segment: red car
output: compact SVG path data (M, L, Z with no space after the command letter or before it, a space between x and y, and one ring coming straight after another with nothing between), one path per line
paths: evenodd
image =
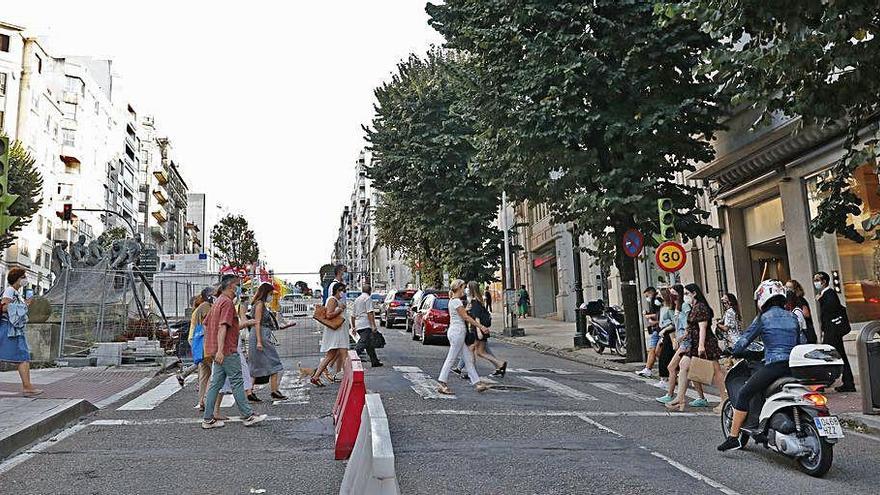
M448 309L449 297L448 292L435 292L424 297L418 311L414 313L413 328L413 340L421 340L424 345L437 340L441 340L446 341L447 336L446 333L450 322L450 318Z

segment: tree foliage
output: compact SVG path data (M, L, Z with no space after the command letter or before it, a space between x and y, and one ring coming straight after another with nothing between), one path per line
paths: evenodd
M121 227L114 227L104 231L98 238L97 240L104 249L109 249L115 241L124 239L128 237L129 231L127 228Z
M859 136L867 125L877 120L880 109L880 20L880 4L875 0L830 1L826 0L779 0L770 2L758 0L721 1L715 0L688 0L657 6L667 19L685 17L697 20L704 30L721 43L704 70L718 73L733 104L747 103L762 111L766 117L780 112L790 116L800 116L804 127L839 127L845 134L845 154L833 166L829 179L820 183L821 205L811 227L814 235L836 232L860 243L864 238L851 222L849 215L859 214L861 201L850 189L853 171L860 165L870 164L877 168L877 135ZM880 215L863 223L863 230L870 230L880 223Z
M548 204L556 222L573 222L578 233L585 232L598 242L594 254L606 260L614 255L622 276L631 358L640 353L636 291L626 283L635 279L633 262L623 256L619 240L626 229L638 226L646 236L657 231L657 198L671 197L677 210L678 230L687 238L718 233L704 222L709 213L700 209L696 201L702 190L677 181L683 172L693 170L692 163L711 161L714 152L709 142L717 128L721 111L715 101L717 83L708 75L696 73L703 54L715 44L694 22L680 17L660 27L651 1L597 0L589 3L530 0L447 0L443 5L428 4L429 22L446 37L449 46L475 56L469 94L481 141L479 160L483 176L496 179L516 199Z
M260 250L253 231L249 227L248 221L243 216L229 214L218 222L212 229L211 236L216 256L230 267L239 268L258 262Z
M493 278L500 258L500 233L491 225L498 209L499 191L491 182L476 174L473 160L476 153L474 124L463 108L461 75L468 63L466 57L433 49L423 58L413 55L399 64L391 80L375 90L377 102L371 128L364 128L374 157L367 172L383 195L382 204L377 208L376 219L380 241L420 266L429 285L440 285L441 267L454 276L470 280L487 281Z
M32 158L19 141L13 141L10 146L9 155L8 187L9 193L19 195L18 199L9 207L8 214L19 218L0 239L0 250L4 250L14 243L17 234L24 226L28 224L41 207L43 200L43 180L42 175L35 165L36 161Z

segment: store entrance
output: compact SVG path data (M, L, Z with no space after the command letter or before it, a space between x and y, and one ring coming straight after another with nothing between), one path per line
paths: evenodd
M763 280L774 279L784 282L790 279L789 262L788 262L786 241L784 237L782 237L755 245L749 247L751 261L753 286L757 287Z

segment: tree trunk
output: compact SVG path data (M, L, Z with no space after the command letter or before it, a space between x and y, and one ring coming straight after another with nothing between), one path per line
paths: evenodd
M616 243L615 250L616 254L615 258L621 281L621 293L624 309L627 345L626 362L640 362L644 360L642 344L644 338L641 326L641 316L639 312L639 305L637 287L635 277L635 267L634 260L625 255L620 243ZM616 239L622 239L626 229L618 227L614 230Z

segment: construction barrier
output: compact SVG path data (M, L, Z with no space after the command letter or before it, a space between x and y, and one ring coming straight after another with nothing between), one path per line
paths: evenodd
M379 394L367 394L366 404L362 412L359 431L355 445L345 471L339 495L399 495L399 488L396 476L394 455L386 413Z
M335 426L335 460L349 459L357 438L361 420L361 413L364 407L366 391L364 381L364 371L360 359L355 351L349 351L347 357L344 361L344 376L340 385L335 406L333 412L333 418Z

